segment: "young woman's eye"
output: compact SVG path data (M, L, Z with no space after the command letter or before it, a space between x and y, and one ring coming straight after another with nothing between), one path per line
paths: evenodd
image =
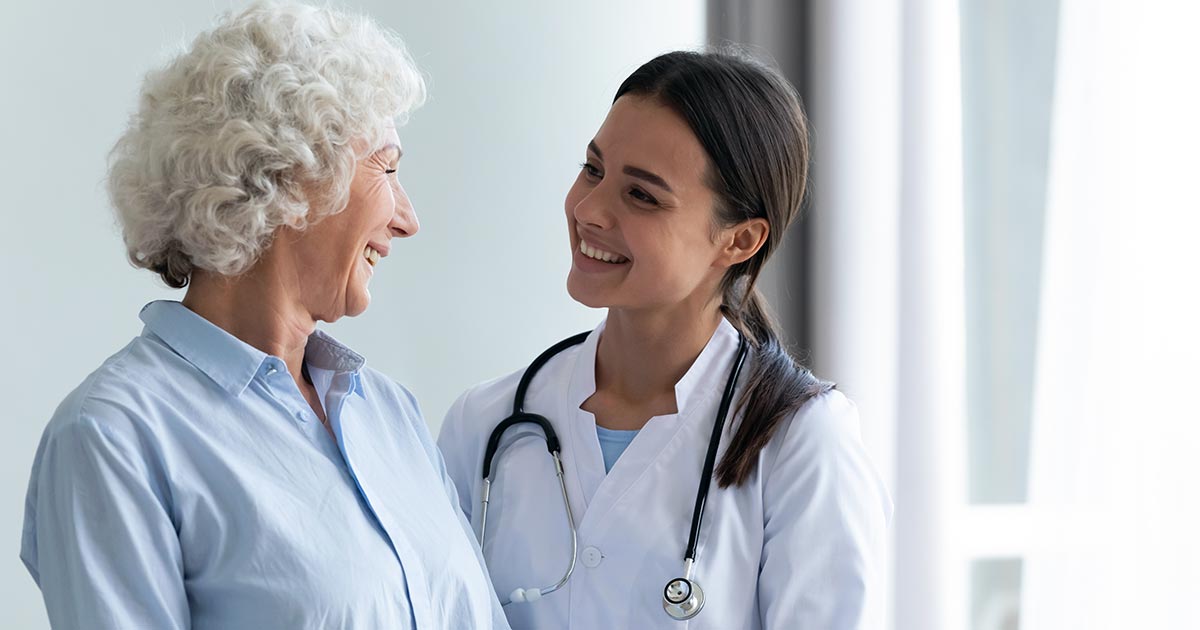
M599 168L587 162L585 162L580 164L580 168L589 179L601 179L603 175Z
M630 190L630 196L640 202L652 205L657 205L657 200L652 196L640 189L635 187Z

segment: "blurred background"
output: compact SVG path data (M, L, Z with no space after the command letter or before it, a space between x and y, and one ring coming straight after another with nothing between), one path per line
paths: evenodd
M1195 398L1200 350L1200 203L1198 196L1200 9L1194 2L1097 0L616 0L602 3L361 1L347 2L400 33L429 80L430 101L399 131L406 150L400 173L421 219L421 233L396 247L373 281L374 302L366 315L324 327L416 393L435 434L452 399L476 382L523 367L546 345L595 324L604 314L575 304L564 292L569 255L562 199L620 81L641 63L666 50L733 41L775 61L799 87L811 115L815 147L810 206L762 281L796 351L859 403L865 440L896 501L888 589L893 630L1012 630L1200 628L1200 415ZM26 483L40 433L61 398L142 328L136 314L145 302L183 296L128 265L104 192L105 157L134 108L141 77L239 2L15 2L0 8L0 179L6 207L0 230L0 371L5 439L0 442L0 540L10 551L0 563L0 617L5 628L47 628L40 594L17 557Z

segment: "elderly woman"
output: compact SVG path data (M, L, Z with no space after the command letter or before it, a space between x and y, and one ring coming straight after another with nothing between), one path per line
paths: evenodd
M21 556L42 592L54 628L220 628L507 628L468 526L451 500L458 497L411 393L365 365L363 357L314 327L363 312L370 302L369 282L396 239L417 233L417 218L395 174L402 152L394 123L423 99L423 81L399 41L363 17L294 4L262 4L226 18L171 63L146 77L138 112L112 153L109 186L133 265L153 270L171 287L188 287L183 302L153 302L140 311L145 330L88 377L56 410L38 449L28 492Z

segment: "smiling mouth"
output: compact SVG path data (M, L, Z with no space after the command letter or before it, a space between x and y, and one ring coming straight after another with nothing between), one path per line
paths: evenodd
M363 256L369 264L373 267L378 264L382 256L380 252L368 245L364 249Z
M593 259L613 264L621 264L629 261L629 259L617 254L598 249L593 247L580 237L580 252L586 256Z

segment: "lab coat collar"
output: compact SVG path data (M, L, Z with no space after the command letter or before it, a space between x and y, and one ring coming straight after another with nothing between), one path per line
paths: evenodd
M580 348L572 373L569 390L568 404L570 409L576 410L596 391L595 378L595 360L599 340L605 328L606 320L603 320L586 338Z
M738 342L738 330L722 316L718 326L700 354L686 373L674 386L678 417L685 417L690 406L707 398L714 391L724 387L724 381L719 378L726 370L713 370L716 365L725 365L732 361ZM569 401L573 409L577 409L596 392L595 371L596 354L599 340L606 326L605 319L588 336L581 347L571 382L571 395Z
M715 393L719 396L725 385L729 365L734 358L738 342L738 330L722 316L720 323L703 350L686 374L675 386L677 408L681 417L697 403L705 401Z

